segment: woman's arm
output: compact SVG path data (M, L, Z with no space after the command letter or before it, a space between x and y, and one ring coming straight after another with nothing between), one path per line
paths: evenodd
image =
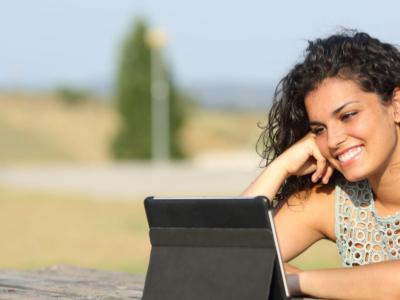
M400 299L400 261L389 261L349 268L330 269L326 269L307 271L302 271L298 273L288 275L297 277L300 290L303 294L310 295L314 297L333 299L371 299L375 300L382 299L389 300L396 299Z
M288 281L291 291L319 298L330 299L388 299L400 299L400 261L390 261L381 263L345 268L310 270L303 271L286 266L286 270L289 274ZM305 202L299 197L292 197L288 199L289 203L285 203L275 216L275 223L282 255L285 262L300 254L303 250L317 240L323 237L335 240L335 206L334 189L325 186L311 190Z
M299 271L289 275L291 282L298 283L300 292L304 294L322 298L335 299L400 299L400 260L349 268L315 270L309 271ZM279 209L274 218L283 259L286 262L299 254L316 241L324 237L335 240L334 229L334 191L330 187L325 188L315 188L305 195L299 194L291 196ZM312 180L315 182L321 179L323 183L327 182L333 171L319 152L312 134L308 135L287 150L270 164L262 173L246 190L243 195L253 196L264 195L272 199L287 177L293 175L299 175L312 174Z
M242 195L247 196L253 196L264 195L271 199L273 199L283 183L291 175L300 176L308 174L312 174L312 180L316 182L321 179L322 182L327 183L330 177L333 173L333 169L322 155L319 150L315 142L315 136L311 133L309 133L299 141L288 149L271 163L267 167L255 181L244 191Z
M242 194L244 196L253 196L264 195L269 199L273 199L283 183L288 176L287 172L284 166L280 164L279 160L274 160L256 179Z
M274 218L283 259L286 262L298 255L315 242L320 239L326 237L334 240L334 233L327 232L334 227L334 198L332 188L328 187L314 188L307 193L298 193L292 196L283 203L278 208ZM278 157L272 163L267 166L261 174L245 191L242 195L249 196L265 195L272 200L288 176L295 175L299 176L307 174L312 174L312 178L315 182L321 179L326 183L333 172L332 168L326 161L319 151L312 134L308 134Z
M319 185L306 192L295 194L285 201L278 209L274 217L274 221L283 262L288 262L299 255L310 246L321 239L328 239L332 241L336 241L335 230L335 189L330 186L325 186Z

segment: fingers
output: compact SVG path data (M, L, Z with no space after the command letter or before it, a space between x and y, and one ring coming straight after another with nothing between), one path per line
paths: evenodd
M325 175L327 170L328 164L327 160L323 157L318 148L315 144L312 148L313 148L312 155L315 158L316 162L316 169L312 176L311 175L311 179L313 182L317 182L320 179Z
M316 182L320 180L321 179L322 184L328 184L330 177L333 175L334 169L325 158L321 155L320 157L316 158L316 166L317 164L316 170L313 174L311 178L312 182Z
M329 163L328 165L326 171L322 179L322 183L326 184L328 183L331 176L333 175L334 169Z
M322 155L319 149L315 143L312 146L312 156L315 158L316 162L316 169L311 177L312 182L316 182L320 180L321 179L322 184L327 184L334 171L334 169L330 164L328 160Z
M334 171L328 160L323 156L316 142L314 134L308 132L308 134L282 154L283 160L287 175L302 176L309 174L311 174L311 180L315 183L321 180L322 183L327 184Z

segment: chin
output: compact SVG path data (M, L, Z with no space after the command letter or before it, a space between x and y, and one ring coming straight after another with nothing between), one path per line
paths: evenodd
M368 177L367 174L360 172L344 172L340 171L340 173L344 176L347 181L352 182L357 182L366 179Z

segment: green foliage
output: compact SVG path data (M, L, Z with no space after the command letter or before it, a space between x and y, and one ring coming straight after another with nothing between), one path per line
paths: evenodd
M170 105L170 154L172 158L183 158L184 156L181 145L179 143L180 139L179 134L179 130L182 126L184 121L184 111L185 105L184 107L183 99L175 88L173 82L171 74L169 77Z
M86 92L82 90L65 86L61 86L63 87L59 87L56 91L56 94L60 97L63 102L69 104L73 105L75 104L79 104L87 100L88 96L87 92Z
M147 26L145 21L139 20L135 25L132 31L129 33L123 46L121 59L119 67L116 89L116 102L121 121L121 128L114 140L112 146L113 156L118 159L151 159L151 51L150 47L146 41ZM170 154L172 158L183 158L183 153L179 144L179 130L183 122L183 113L182 104L175 88L170 75L168 79L170 90Z

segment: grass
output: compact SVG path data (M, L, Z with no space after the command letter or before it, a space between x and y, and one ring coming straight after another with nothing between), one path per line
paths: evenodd
M124 202L119 199L80 197L25 190L18 190L2 186L0 190L0 235L3 241L0 250L0 268L15 269L34 269L56 264L71 264L83 267L135 273L144 273L147 267L150 248L148 237L148 231L142 201ZM338 257L332 243L322 242L315 246L292 263L304 269L339 266Z
M110 160L110 142L117 128L118 124L116 113L110 104L97 101L90 101L77 105L68 105L59 100L56 96L49 94L0 94L0 139L2 147L0 154L0 162L12 164L37 163L43 163L57 161L83 161L100 162Z
M119 125L118 115L110 101L90 101L76 105L67 105L51 94L26 94L20 93L10 94L0 93L0 163L7 164L45 163L56 161L91 162L105 162L111 160L110 145ZM256 124L265 118L264 113L252 112L235 112L213 111L198 108L187 110L186 122L181 132L181 143L185 152L191 158L206 152L230 150L230 151L241 150L255 151L255 144L260 132Z
M325 240L321 240L315 244L302 254L295 259L290 263L302 269L311 269L332 268L341 267L341 260L337 250L336 246L333 242Z
M89 198L22 190L17 190L5 187L0 187L0 235L3 241L0 250L0 268L27 269L33 269L55 264L71 264L87 267L138 273L144 273L147 265L149 250L149 245L143 205L141 201L135 201L131 203L123 202L113 199L94 199Z
M236 112L214 111L207 111L202 109L198 109L190 112L186 126L184 127L181 135L183 144L186 151L192 157L203 153L215 151L231 151L240 150L255 151L255 145L261 132L257 125L259 122L263 122L265 118L264 114L257 112Z
M0 186L0 235L2 239L0 250L0 268L25 269L34 269L55 264L72 264L84 267L138 273L145 273L147 266L150 248L144 211L141 199L129 203L109 198L96 199L91 197L23 190ZM109 149L110 142L118 127L118 119L113 107L108 103L91 101L75 106L63 103L53 95L45 94L0 94L0 163L5 164L49 163L63 161L72 162L105 162L111 160ZM225 112L196 109L188 112L187 122L181 133L181 142L187 154L192 157L211 151L232 150L244 150L253 151L260 131L257 127L258 122L264 120L264 113L252 112ZM339 261L335 247L330 243L322 242L292 262L303 268L328 267L337 266Z
M34 160L41 161L70 160L71 158L63 149L50 141L46 139L42 139L41 137L36 137L23 131L8 125L0 120L0 159L3 161L18 161L23 162L36 161Z

